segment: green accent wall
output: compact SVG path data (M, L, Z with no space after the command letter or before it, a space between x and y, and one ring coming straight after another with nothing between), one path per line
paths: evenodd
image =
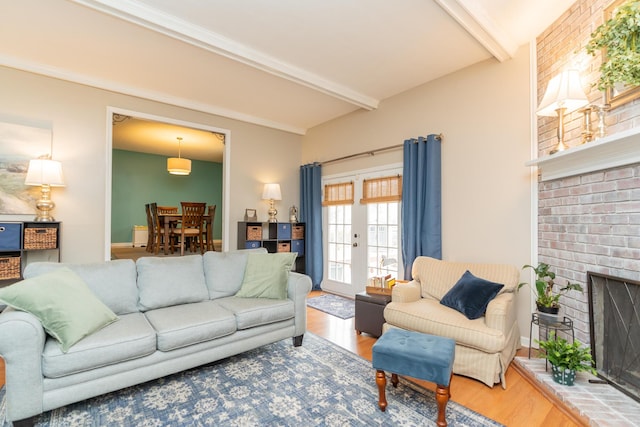
M141 153L114 149L112 153L112 200L111 243L128 243L133 241L132 231L134 225L147 225L145 209L145 204L154 202L162 206L180 206L180 201L202 202L217 206L214 224L214 239L220 239L222 235L222 163L192 160L192 173L187 176L172 175L167 172L166 165L167 157L153 154Z

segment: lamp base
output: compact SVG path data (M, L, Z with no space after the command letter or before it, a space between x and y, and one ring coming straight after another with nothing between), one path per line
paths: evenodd
M50 186L44 183L41 188L41 197L36 203L37 215L34 219L35 222L52 222L56 220L51 216L51 212L55 206L55 204L50 198Z
M278 221L277 220L276 216L278 212L275 208L275 203L273 199L271 199L270 202L270 207L268 211L269 219L268 217L268 222L272 223L276 223Z

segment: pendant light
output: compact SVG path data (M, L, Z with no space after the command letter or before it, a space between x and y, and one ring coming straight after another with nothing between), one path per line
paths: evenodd
M182 137L177 137L179 144L178 158L167 158L167 169L170 174L177 175L189 175L191 171L191 160L185 158L181 158L181 145Z

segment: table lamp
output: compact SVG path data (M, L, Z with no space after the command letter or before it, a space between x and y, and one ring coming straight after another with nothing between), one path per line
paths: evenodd
M50 159L50 156L46 155L36 159L30 160L27 174L24 185L41 186L41 198L36 202L37 214L34 220L40 222L48 222L55 221L50 212L55 206L54 202L50 199L50 187L55 186L61 187L65 185L64 182L61 163Z
M282 200L281 192L279 184L275 183L264 184L264 187L262 197L263 200L270 200L270 207L268 211L269 217L268 222L277 222L277 217L276 219L277 211L275 208L275 200Z

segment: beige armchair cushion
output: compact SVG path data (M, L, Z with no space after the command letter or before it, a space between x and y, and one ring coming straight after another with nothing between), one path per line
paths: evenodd
M428 257L419 257L415 261L412 267L412 275L415 281L419 282L421 286L421 294L423 298L429 296L439 301L457 282L468 269L474 276L505 285L502 289L499 294L506 293L511 293L516 290L520 276L519 270L515 267L510 265L494 264L466 263L453 262L440 260Z

